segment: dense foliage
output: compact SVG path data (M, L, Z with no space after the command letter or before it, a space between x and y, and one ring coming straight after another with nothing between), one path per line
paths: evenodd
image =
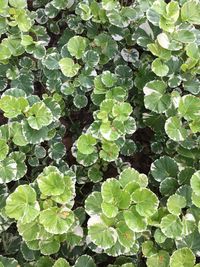
M0 242L1 248L0 267L96 267L200 267L200 249L200 93L200 0L120 0L0 0L0 156Z

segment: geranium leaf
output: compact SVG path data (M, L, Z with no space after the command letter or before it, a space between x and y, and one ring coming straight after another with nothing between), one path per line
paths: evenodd
M160 226L162 231L167 237L172 238L177 238L181 236L182 230L182 223L179 217L175 215L169 214L162 218Z
M78 63L74 63L74 61L70 58L66 58L68 57L64 58L59 61L59 65L63 74L68 77L74 77L78 72L80 68L80 65Z
M55 234L61 234L65 233L69 230L72 225L74 221L74 215L72 211L67 209L68 208L61 208L54 207L44 210L40 213L39 220L42 225L43 225L45 230L50 233Z
M96 139L92 136L88 134L84 134L86 135L81 135L78 140L77 143L78 150L83 154L92 154L95 150Z
M87 40L87 39L81 36L76 36L72 37L69 41L68 40L67 47L71 55L72 56L77 57L75 58L80 59L83 55L87 46L88 41Z
M193 267L195 263L195 256L192 251L188 248L183 248L179 249L173 253L170 259L170 267Z
M162 113L167 110L171 102L171 100L170 95L166 93L166 90L167 86L164 82L157 80L153 80L155 81L148 82L145 86L143 90L145 95L144 101L145 105L145 107L157 113Z
M159 203L156 195L148 189L144 188L146 189L137 189L132 195L132 199L136 204L136 209L137 211L141 216L148 217L152 216L156 211Z
M32 105L30 109L29 109L27 113L28 119L27 118L28 123L32 129L40 130L42 127L47 126L52 122L53 118L53 116L51 112L43 102L38 102L34 104L33 103L33 107Z
M16 218L14 219L19 220L24 223L29 223L35 219L39 214L40 208L38 203L36 200L36 194L33 188L32 188L28 185L21 185L17 187L17 188L8 198L6 202L6 206L5 211L6 209L6 214L11 218Z

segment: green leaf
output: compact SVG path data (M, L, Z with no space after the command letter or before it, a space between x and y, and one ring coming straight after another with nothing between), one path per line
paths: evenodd
M193 191L196 195L200 196L200 171L196 171L192 176L191 178L191 182L189 183L191 183L191 187Z
M1 256L0 257L0 266L2 267L19 267L19 265L17 261L13 258L8 258ZM2 263L2 266L1 265Z
M173 253L170 259L170 267L193 267L195 263L196 258L191 249L185 247L177 250Z
M23 146L27 145L28 142L27 141L22 131L22 127L21 123L17 122L13 122L10 126L10 134L12 138L13 143L18 146Z
M6 140L2 139L0 141L0 161L5 159L9 151L9 146L7 144Z
M192 24L195 24L200 25L200 5L198 1L192 0L187 0L183 5L181 9L181 17L183 21L186 21Z
M88 41L85 37L79 36L75 36L73 37L68 41L67 46L69 52L72 57L73 55L76 59L80 59L83 55L87 46L88 42Z
M49 255L54 254L58 252L60 248L60 242L54 238L52 238L45 240L41 240L39 243L39 248L42 254L47 255Z
M78 72L81 66L77 63L73 63L75 62L70 58L66 58L68 57L64 58L59 61L59 65L63 74L67 77L74 77Z
M54 267L70 267L69 262L68 264L68 260L67 262L64 258L61 258L57 259L53 266Z
M74 267L84 267L82 266L87 267L96 267L96 265L94 261L91 256L87 255L83 255L79 257L76 261Z
M151 110L157 113L162 113L168 109L170 105L171 101L170 95L166 93L166 90L167 86L164 82L157 80L153 80L155 81L148 82L145 86L143 90L145 95L144 101L145 105L146 108Z
M24 32L28 32L30 29L32 25L32 23L31 19L28 15L27 11L24 9L17 9L16 11L17 15L16 20L18 26L20 30L20 31Z
M170 196L167 202L167 207L170 213L174 214L175 215L180 215L182 208L184 208L186 205L186 201L184 197L176 194L175 194L171 196Z
M82 20L86 21L90 20L92 16L90 7L89 6L89 5L83 3L79 3L76 8L75 13L76 11L76 14L80 15L80 16Z
M101 204L103 200L102 199L101 193L99 192L93 191L95 192L93 192L89 195L85 201L85 209L86 211L90 216L98 214L102 212L101 208Z
M178 171L178 167L175 161L171 158L167 156L163 156L152 163L151 168L151 174L153 175L154 179L158 181L159 182L163 181L165 178L170 177L176 177Z
M115 120L112 123L108 121L109 122L103 122L100 127L100 132L105 139L109 141L113 141L117 140L120 136L120 135L124 133L124 126L122 122ZM100 118L100 114L98 114L99 119ZM101 115L104 115L104 113L101 113ZM106 145L106 142L105 143Z
M99 154L100 158L101 158L106 161L112 161L116 160L119 154L119 148L115 143L106 141L102 143L102 149Z
M179 103L178 111L180 112L181 116L183 116L187 121L198 119L200 115L200 99L198 97L191 95L184 95Z
M4 112L5 117L9 118L13 118L16 117L25 111L25 110L28 106L29 105L27 100L23 97L17 97L19 98L12 96L8 95L4 95L0 100L0 109L2 109L5 113Z
M50 70L54 70L59 69L59 62L58 64L60 57L60 55L58 53L54 52L51 53L46 55L46 56L43 60L43 62L42 60L44 66L46 66L46 68Z
M173 1L172 1L168 3L165 9L165 10L162 15L168 20L170 20L174 23L176 22L179 17L179 4L177 2Z
M157 252L157 251L153 242L154 241L144 241L146 242L142 243L142 252L145 257L150 257L158 253Z
M156 211L158 207L159 203L159 202L156 195L148 189L144 188L146 189L137 189L132 195L132 199L136 204L136 209L139 214L144 217L151 217Z
M86 134L80 136L77 142L77 147L79 151L83 154L84 154L88 155L93 153L95 150L95 146L97 142L95 138L92 135Z
M129 103L125 103L121 102L123 103L118 103L113 106L112 113L114 117L116 117L117 120L122 121L122 122L127 120L129 115L131 114L133 110L132 109L131 105Z
M134 169L129 167L130 168L126 168L120 173L119 180L119 181L122 186L122 187L127 188L125 187L129 185L128 184L133 182L137 184L141 187L143 188L147 186L148 184L148 179L146 175L140 173Z
M106 217L111 218L116 217L117 213L118 215L118 210L117 206L114 205L110 203L102 202L101 207L103 213Z
M150 267L168 267L169 265L170 257L168 252L163 250L160 250L157 254L153 255L152 256L147 258L147 266Z
M58 9L64 9L69 8L74 4L74 0L53 0L52 3L53 6Z
M35 240L39 238L40 230L40 225L38 223L37 219L29 223L25 223L25 224L20 221L18 221L17 226L18 230L20 234L26 242L27 241L31 241Z
M161 60L157 58L158 59L155 59L152 63L152 70L157 76L162 77L166 76L168 74L169 70L168 66L161 61Z
M135 242L135 235L133 231L129 229L127 225L124 221L121 221L117 223L117 228L116 228L118 235L118 239L121 245L127 248L131 248Z
M55 234L60 234L67 233L74 221L74 215L72 211L64 207L63 208L51 207L51 208L44 210L40 213L39 220L42 225L43 225L45 230L50 233Z
M102 33L95 37L94 41L95 45L101 48L101 50L102 54L106 56L109 59L113 58L117 52L117 48L118 48L117 44L109 35L105 33Z
M200 52L197 44L195 43L189 43L186 47L186 52L187 56L193 59L195 59L199 58L200 54Z
M181 119L176 116L175 116L167 119L165 123L165 130L170 139L171 139L178 142L183 141L187 138L188 134L187 130L183 127L181 120Z
M5 60L11 57L11 50L10 52L9 48L2 44L0 44L0 60Z
M106 226L103 222L101 222L94 216L95 217L91 217L88 222L88 235L93 243L99 247L100 248L105 249L110 248L116 243L117 239L117 233L115 229L111 227Z
M160 185L159 189L161 193L163 196L167 196L171 195L176 192L176 191L178 187L178 183L177 179L169 177L165 178L160 184Z
M11 158L6 158L2 161L0 161L0 184L7 183L11 181L16 179L17 171L17 163Z
M166 60L170 59L171 55L171 52L168 50L160 46L158 42L150 44L147 45L147 46L151 53L156 56L162 58L160 59Z
M33 104L26 114L28 117L27 121L31 128L38 130L40 130L42 127L47 126L52 122L53 118L53 116L49 108L42 102L38 102L34 104Z
M39 214L40 208L38 203L36 200L36 195L35 190L28 185L21 185L16 188L16 190L7 198L6 202L6 206L5 208L6 214L11 218L15 218L13 219L19 220L23 223L29 223L35 219Z
M116 75L112 73L109 71L104 71L101 76L101 80L106 87L113 87L115 84L117 80L117 79Z
M109 178L111 179L107 179L102 185L101 190L102 197L104 202L109 203L116 203L118 201L118 197L119 199L121 193L120 184L118 180L113 178Z
M100 59L99 54L95 51L91 50L87 50L89 51L86 51L82 57L83 61L85 62L87 66L92 68L98 65Z
M181 236L183 225L182 227L182 223L179 217L175 215L169 214L162 218L160 226L163 233L169 238L173 238L175 239Z
M180 31L176 31L173 36L173 38L177 41L184 43L193 43L195 41L195 37L194 33L188 30L178 30Z
M63 143L57 142L55 143L50 147L48 151L49 155L50 158L55 160L59 160L63 158L66 153L66 149Z
M23 152L17 151L13 152L9 155L9 158L14 160L16 162L17 166L17 173L15 179L15 180L19 180L21 178L25 175L27 171L27 167L25 163L26 157L26 156Z
M90 180L94 183L96 183L100 182L103 178L103 174L99 168L98 164L97 166L93 165L95 166L90 167L88 171L88 176Z
M25 0L9 0L9 4L14 7L17 8L21 8L22 9L26 7L27 7L27 1Z
M118 2L115 0L102 0L102 7L106 10L112 10L116 8L118 8Z
M42 173L42 174L39 175L37 179L38 185L42 194L46 195L47 196L55 196L60 195L64 192L65 186L63 176L61 173L57 172L51 172L46 175Z
M137 211L135 207L132 207L131 210L127 210L123 212L124 217L125 221L125 222L130 229L134 232L141 232L145 231L147 227L147 223L146 218L142 217Z
M94 152L93 153L88 155L89 154L83 154L78 151L77 156L77 158L76 158L78 162L84 166L88 166L87 167L92 165L96 163L98 159L98 153Z
M46 139L47 139L49 130L47 127L43 127L39 130L34 129L30 127L27 121L26 121L22 123L22 132L23 138L24 136L26 141L27 139L27 143L34 144L38 144L42 142ZM21 139L20 140L21 142Z

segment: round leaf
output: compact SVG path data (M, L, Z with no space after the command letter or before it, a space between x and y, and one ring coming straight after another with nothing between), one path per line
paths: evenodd
M17 188L8 198L6 202L6 214L11 218L15 218L13 219L19 220L24 223L29 223L35 219L39 214L40 208L38 203L36 200L36 194L33 188L32 188L28 185L21 185L17 187Z
M72 225L74 221L74 215L72 211L67 209L68 208L63 208L51 207L51 208L44 210L40 213L39 220L42 225L43 225L45 230L50 233L55 234L60 234L67 233L69 229Z
M196 258L195 257L195 256L191 250L192 249L186 248L182 248L177 250L172 254L172 255L170 259L170 267L193 267L195 263Z
M132 195L132 199L136 204L136 209L138 213L142 216L147 217L151 217L156 211L158 207L159 202L156 195L148 189L144 188L146 189L139 189L135 191Z
M175 215L169 214L162 218L160 226L162 231L167 237L172 238L177 238L181 236L182 230L182 225L181 221L179 217Z

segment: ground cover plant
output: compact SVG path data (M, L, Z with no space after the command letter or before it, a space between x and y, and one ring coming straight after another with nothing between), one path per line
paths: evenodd
M200 267L200 80L200 2L196 0L119 0L0 0L0 234L0 267L96 267Z

